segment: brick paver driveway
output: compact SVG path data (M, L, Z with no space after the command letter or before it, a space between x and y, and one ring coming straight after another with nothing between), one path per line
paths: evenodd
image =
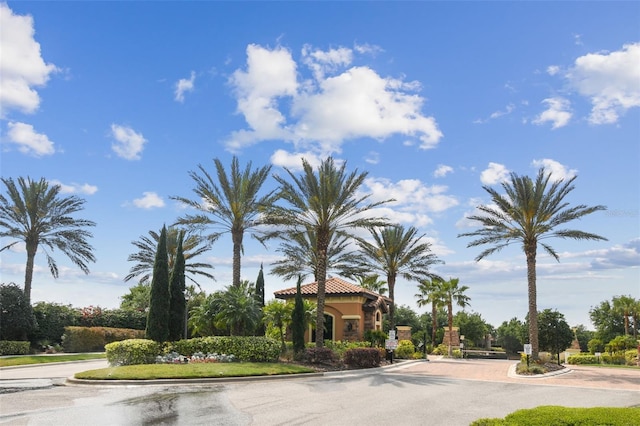
M640 369L604 368L568 365L567 371L557 375L533 376L516 376L512 371L516 361L496 360L455 360L436 357L430 357L430 362L410 363L407 367L393 370L394 373L447 377L472 380L558 386L565 386L610 389L631 390L640 391Z

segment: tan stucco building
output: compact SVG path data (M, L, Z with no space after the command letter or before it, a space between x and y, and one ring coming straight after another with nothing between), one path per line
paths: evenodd
M383 314L388 312L391 299L341 279L332 277L326 279L325 292L325 340L362 341L364 337L364 332L368 330L382 330ZM301 294L304 299L308 299L314 302L317 300L317 282L301 285ZM293 303L296 293L296 287L273 292L276 298ZM314 341L314 334L309 329L305 334L305 341L309 342Z

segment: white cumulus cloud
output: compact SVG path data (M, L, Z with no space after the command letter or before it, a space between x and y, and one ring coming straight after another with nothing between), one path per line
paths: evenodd
M234 72L229 81L237 98L238 112L244 116L248 128L234 131L226 142L228 150L237 151L262 141L277 139L292 143L295 151L314 152L322 156L341 152L341 145L347 140L366 138L382 140L393 135L403 135L419 140L421 150L435 147L442 136L434 118L426 116L421 112L425 99L415 92L421 88L419 83L381 76L371 68L364 66L351 66L354 54L360 51L342 47L324 51L305 44L300 62L311 70L311 77L305 79L299 72L298 66L290 51L282 47L271 49L257 45L249 45L247 49L247 67Z
M582 95L589 98L592 105L589 121L593 124L604 124L615 123L624 112L631 108L640 106L640 42L624 45L621 50L611 52L591 53L577 58L573 66L566 75L571 85Z
M33 113L38 109L40 102L39 93L33 88L44 86L53 72L57 71L56 65L45 62L41 55L40 45L34 38L35 33L33 18L28 15L24 16L14 14L6 3L0 3L0 50L2 57L0 61L0 117L5 117L8 110L14 109L26 113Z
M165 202L157 193L153 192L143 192L143 197L135 199L133 201L134 206L144 209L160 208L165 206Z
M57 180L51 180L50 182L51 184L60 186L61 193L65 193L72 194L78 193L87 195L91 195L97 192L98 188L97 186L88 184L89 183L81 184L73 183L69 184L65 184Z
M577 174L577 170L568 168L560 163L554 160L550 159L543 159L539 160L532 160L532 166L538 169L543 167L547 173L551 173L551 180L567 180L573 177Z
M363 185L367 188L367 193L371 193L371 201L380 201L394 199L387 205L395 210L403 212L430 212L439 213L459 204L458 200L454 196L447 194L448 187L443 185L434 185L430 186L417 179L406 179L395 182L385 178L366 178Z
M194 84L196 76L194 71L192 71L189 79L181 79L176 83L175 88L175 100L179 102L184 102L184 96L185 92L192 92L194 89Z
M566 99L559 97L554 97L552 98L543 99L542 103L546 104L548 108L536 117L533 121L534 124L542 125L547 122L552 122L552 129L556 129L567 125L573 115L570 111L570 102Z
M503 165L498 163L490 162L487 169L481 172L480 178L483 185L492 185L506 181L509 177L510 173L508 169Z
M45 134L37 133L32 125L19 122L8 122L7 142L18 145L18 150L23 153L39 157L47 155L52 155L55 151L54 144Z
M112 137L116 140L112 145L113 151L120 157L129 160L139 160L145 144L147 141L142 134L135 131L130 127L114 124L111 125Z
M453 168L451 166L440 164L437 168L433 173L434 177L443 177L447 175L448 174L453 172Z

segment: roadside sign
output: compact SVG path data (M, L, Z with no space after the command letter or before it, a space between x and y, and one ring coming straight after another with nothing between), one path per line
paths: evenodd
M386 339L385 342L385 348L388 350L394 350L396 349L398 345L398 341L395 339Z
M395 330L389 330L389 340L394 340L396 339Z
M524 353L527 355L531 355L532 353L532 345L530 344L524 344Z

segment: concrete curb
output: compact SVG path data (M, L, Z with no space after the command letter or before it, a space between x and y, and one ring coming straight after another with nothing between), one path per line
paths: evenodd
M512 378L523 379L527 380L530 379L542 379L569 373L573 371L569 368L565 367L564 369L558 370L543 374L527 375L516 374L516 369L518 362L509 367L508 373L508 377Z

